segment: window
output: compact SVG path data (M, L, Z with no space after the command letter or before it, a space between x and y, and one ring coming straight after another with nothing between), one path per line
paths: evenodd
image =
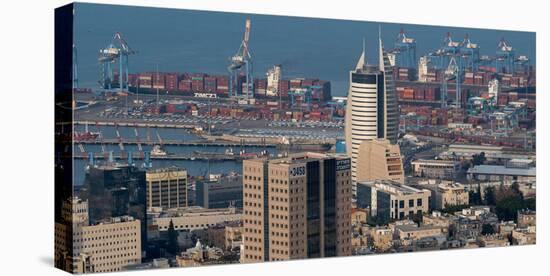
M422 199L420 198L418 199L417 200L417 206L422 206Z
M399 203L399 208L404 208L404 200L400 200Z
M409 202L408 206L409 204L409 208L414 207L414 201L415 200L411 199L410 198Z

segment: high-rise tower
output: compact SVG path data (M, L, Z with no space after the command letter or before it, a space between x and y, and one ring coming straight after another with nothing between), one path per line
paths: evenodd
M351 158L351 165L353 189L354 195L356 191L355 187L357 167L357 159L360 145L363 141L381 138L386 138L392 143L396 143L398 137L399 115L396 95L390 62L388 56L384 51L381 38L379 36L379 58L378 65L367 65L364 46L363 50L355 69L350 72L350 85L348 95L346 114L346 125L345 132L347 153Z

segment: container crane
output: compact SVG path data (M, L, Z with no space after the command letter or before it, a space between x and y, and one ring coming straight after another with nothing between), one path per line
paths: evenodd
M405 32L403 28L401 28L400 32L397 37L394 46L395 48L390 52L394 54L396 59L395 64L400 67L409 68L416 68L416 40L412 38L406 36Z
M456 85L455 90L455 106L457 109L461 108L461 75L462 71L458 65L454 56L452 56L446 70L445 71L442 79L441 92L441 107L447 107L448 95L448 85L449 81L454 80Z
M515 55L515 51L512 47L508 45L504 38L502 38L498 45L496 53L495 61L495 65L497 73L505 72L510 74L513 70L514 66Z
M460 45L460 50L459 48L461 60L459 64L461 68L465 69L469 69L475 72L478 68L480 60L480 49L477 43L472 43L468 35L466 35L464 39Z
M119 90L128 89L128 60L130 55L137 53L137 52L130 48L127 42L122 37L120 33L116 32L111 42L107 47L100 50L98 61L100 64L100 80L99 82L102 88L107 89L112 89L114 83L113 68L111 67L118 63L118 86Z
M252 60L249 49L249 41L251 22L248 18L245 23L245 30L243 39L239 48L236 54L230 58L230 64L228 67L229 75L229 96L238 96L240 90L242 95L248 98L252 98L254 89L253 85L252 66ZM245 79L244 84L245 89L244 91L238 77L244 72Z
M449 31L443 41L441 48L438 49L432 52L427 55L429 63L433 65L435 69L445 69L448 65L450 63L451 57L458 56L460 53L460 42L453 41L452 37Z

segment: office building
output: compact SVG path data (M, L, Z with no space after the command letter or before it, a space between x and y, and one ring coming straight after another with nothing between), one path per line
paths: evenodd
M360 145L357 158L357 168L356 177L357 181L371 181L379 179L384 180L392 180L404 184L404 174L402 161L399 146L392 144L386 139L375 139L363 141Z
M345 129L346 147L346 152L351 158L351 169L354 192L355 193L356 173L360 170L357 166L357 160L361 143L366 140L370 140L380 138L386 138L392 143L396 143L398 137L399 117L397 98L393 81L392 71L388 55L384 52L381 39L379 39L379 61L377 66L367 66L365 58L365 52L364 48L355 69L350 72L350 85L346 110L346 125Z
M458 183L449 182L445 182L438 185L436 195L435 194L436 200L436 209L442 209L454 206L464 206L469 204L469 193L464 186Z
M145 171L133 166L115 164L113 165L102 165L90 167L86 175L84 185L80 191L80 197L88 202L89 218L89 223L93 225L113 217L130 216L141 222L141 232L142 248L146 248L145 244L147 239L146 224L146 178Z
M458 161L448 160L435 160L419 159L411 162L413 169L413 175L417 177L433 178L438 179L446 179L450 180L455 179L457 175L460 170L460 164Z
M385 224L393 220L401 220L407 218L411 218L416 215L420 215L429 211L429 205L430 191L425 189L417 189L409 186L403 185L398 182L389 180L377 180L373 181L357 182L357 207L364 208L370 207L371 217L376 219L377 223Z
M63 207L65 215L74 217L73 224L56 223L55 252L61 254L61 256L56 256L56 265L65 267L69 271L76 273L105 272L121 271L127 266L141 263L141 230L140 221L130 216L124 216L107 218L96 222L96 224L89 224L88 215L88 202L77 198L72 198L65 202ZM67 239L71 239L71 243L66 243Z
M284 158L244 160L243 165L243 207L244 211L243 228L243 262L255 262L337 256L347 256L351 254L351 179L349 158L316 153L299 153Z
M213 177L207 180L198 180L196 183L195 201L197 205L206 208L227 208L231 206L242 209L243 205L243 190L242 175L229 175L225 176Z
M149 170L146 172L147 192L147 209L153 207L169 208L188 207L188 189L187 170L177 168L173 168L166 168Z

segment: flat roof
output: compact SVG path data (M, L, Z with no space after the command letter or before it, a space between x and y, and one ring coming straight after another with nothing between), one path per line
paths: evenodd
M468 173L482 174L505 175L530 176L536 176L536 167L524 168L511 168L499 165L477 165L472 168L468 169Z

